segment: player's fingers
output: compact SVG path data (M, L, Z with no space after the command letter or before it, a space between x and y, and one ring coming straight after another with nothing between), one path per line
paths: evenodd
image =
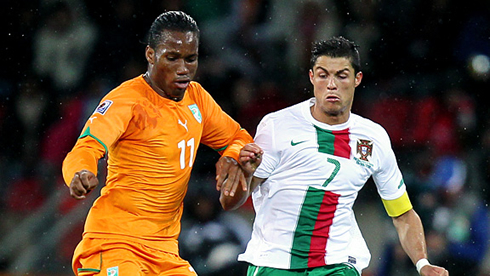
M80 172L80 180L83 186L86 190L86 195L98 185L98 180L96 176L91 172L87 170L83 170L81 171Z
M248 150L249 151L256 155L262 155L263 153L262 147L261 149L257 144L253 143L252 144L248 144L249 147L247 148Z
M229 185L227 186L229 187L228 191L228 195L232 197L234 196L239 185L241 180L240 175L243 175L240 170L236 169L230 176L229 175L230 181L228 181ZM227 195L226 193L225 195Z
M257 167L261 164L262 158L262 153L256 153L254 157L250 162L251 168L252 166L253 171L255 171Z
M246 149L242 149L240 152L239 157L239 159L242 163L243 161L241 160L245 160L246 161L252 157L250 156L254 153L253 152L245 150Z
M224 160L223 158L220 158L216 164L216 188L219 192L221 190L223 186L227 176L223 168Z
M85 188L87 191L87 192L91 190L91 184L89 172L85 170L82 170L80 173L80 180L82 184Z
M243 192L244 191L247 191L248 189L247 181L246 180L245 176L243 172L241 172L240 175L240 183L242 187Z
M80 179L80 174L78 173L76 173L72 180L70 184L70 194L73 198L77 199L81 199L85 198L85 193L86 195L87 191L83 185Z
M233 165L229 167L228 171L228 175L226 185L223 187L225 196L226 195L227 197L228 195L233 196L236 190L236 188L238 185L238 176L237 178L238 165Z
M227 179L222 177L217 176L216 179L217 183L216 181L216 187L217 191L221 191L223 188L223 186L227 183L225 183Z

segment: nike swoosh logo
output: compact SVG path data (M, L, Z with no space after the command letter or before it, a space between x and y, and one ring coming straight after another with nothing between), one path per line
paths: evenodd
M292 139L291 141L291 146L295 146L302 143L306 142L307 140L300 141L298 142L294 142Z

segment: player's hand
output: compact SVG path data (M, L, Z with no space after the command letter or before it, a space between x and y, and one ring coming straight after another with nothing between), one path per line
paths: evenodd
M423 266L420 270L420 275L423 276L449 276L449 272L447 270L442 267L437 266L428 264L428 265Z
M253 143L250 143L246 145L241 149L239 158L240 164L247 178L252 176L256 169L260 164L262 160L263 151L257 144Z
M233 197L235 193L238 186L241 185L243 190L246 191L248 187L245 178L243 171L236 160L230 157L224 156L217 161L216 166L216 178L217 182L216 185L216 189L226 196L231 196Z
M82 171L76 172L70 184L70 194L73 198L78 199L82 199L86 198L86 195L97 186L99 182L96 176L91 172L87 170L80 170Z

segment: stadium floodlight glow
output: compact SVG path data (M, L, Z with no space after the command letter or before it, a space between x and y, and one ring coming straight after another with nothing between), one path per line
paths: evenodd
M471 74L480 79L486 79L490 76L489 71L490 73L490 58L486 55L482 54L478 54L473 56L469 59L469 65L471 73Z

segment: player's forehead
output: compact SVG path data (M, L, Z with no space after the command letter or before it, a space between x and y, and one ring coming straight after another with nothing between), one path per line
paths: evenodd
M338 71L345 70L350 71L354 71L351 60L349 58L345 57L333 57L325 55L323 55L318 57L313 67L313 70L322 70L331 71L329 70Z
M189 31L179 31L163 30L160 39L157 45L157 50L162 51L168 53L180 53L193 54L197 54L198 50L198 46L199 42L197 33Z
M158 42L157 46L174 45L178 45L191 44L198 43L199 37L198 39L198 34L195 32L189 31L167 30L162 30L160 34L160 38Z

